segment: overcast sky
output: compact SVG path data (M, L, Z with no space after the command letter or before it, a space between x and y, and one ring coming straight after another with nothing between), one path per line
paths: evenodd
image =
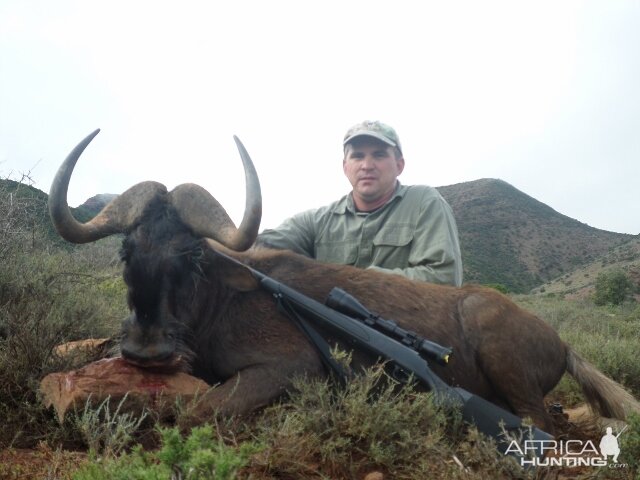
M376 118L397 128L407 163L401 182L442 186L489 177L499 178L566 215L602 230L640 234L640 1L374 1L307 2L301 1L52 1L0 0L0 178L30 171L36 187L47 192L58 165L80 140L97 127L103 130L85 152L73 176L68 200L73 207L96 193L119 193L138 181L157 180L171 188L182 182L197 182L209 190L239 223L244 205L244 179L232 134L240 136L249 151L261 178L264 206L263 227L273 227L298 211L327 204L350 191L342 172L342 136L353 123Z

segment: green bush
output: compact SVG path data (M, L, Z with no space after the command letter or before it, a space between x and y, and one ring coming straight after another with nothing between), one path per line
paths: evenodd
M115 458L108 458L103 461L84 465L73 476L73 480L164 480L172 478L199 480L231 480L237 477L241 469L248 463L251 456L260 450L258 444L250 441L237 445L227 445L210 424L193 429L189 437L183 437L176 428L160 428L162 447L158 452L145 452L139 445L131 453Z
M595 286L594 303L600 306L609 304L614 305L620 305L633 291L634 285L626 274L620 270L614 270L607 272L603 272L597 275Z

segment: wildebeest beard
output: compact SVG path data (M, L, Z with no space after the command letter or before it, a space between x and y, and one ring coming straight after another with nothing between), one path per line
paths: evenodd
M149 347L153 343L161 343L166 358L150 359L151 366L161 366L164 361L168 366L190 371L197 347L194 332L199 329L197 308L198 298L208 283L203 271L204 253L203 240L194 236L188 228L181 222L172 206L164 202L158 202L148 207L141 221L124 239L121 250L121 258L124 263L124 279L128 288L127 298L131 314L123 323L122 335L123 355L135 358L145 346ZM130 351L124 351L128 338Z

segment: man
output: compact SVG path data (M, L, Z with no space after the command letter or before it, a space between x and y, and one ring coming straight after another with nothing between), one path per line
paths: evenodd
M353 126L344 137L343 170L352 186L352 191L341 199L325 207L300 213L288 219L275 230L265 230L259 237L258 242L278 249L288 249L328 263L347 264L402 275L412 279L460 286L462 282L462 265L456 224L450 207L435 188L424 186L403 186L396 178L402 173L405 164L398 135L393 128L378 121L366 121Z
M619 434L615 437L612 432L612 427L606 427L606 434L602 438L599 445L601 453L605 461L607 461L607 456L612 455L613 457L613 463L618 463L618 455L620 454L620 450L618 442L618 438Z

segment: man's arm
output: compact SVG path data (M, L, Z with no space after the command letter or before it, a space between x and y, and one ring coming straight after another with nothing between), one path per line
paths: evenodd
M286 249L310 257L314 257L314 249L315 227L312 216L311 211L307 211L298 214L285 220L277 229L267 229L260 233L256 242L257 244L277 249Z

